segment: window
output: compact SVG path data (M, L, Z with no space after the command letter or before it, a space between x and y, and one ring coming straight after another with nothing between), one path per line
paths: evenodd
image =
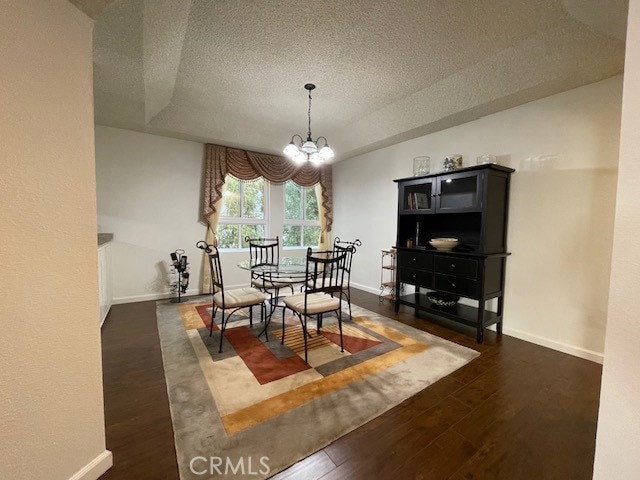
M320 234L320 228L318 206L314 187L305 188L298 185L291 181L287 181L284 186L284 207L283 246L292 247L296 247L317 246Z
M318 245L320 230L318 206L314 187L303 188L290 181L280 185L272 185L262 178L247 182L242 181L228 174L225 180L225 188L219 222L216 231L219 249L239 249L249 247L243 239L247 236L252 238L279 236L281 245L287 247L314 247Z
M267 223L266 206L267 201L266 188L267 182L262 178L248 182L244 182L228 174L225 180L226 189L224 192L220 219L216 231L219 248L244 248L249 247L243 239L247 236L252 238L265 236Z

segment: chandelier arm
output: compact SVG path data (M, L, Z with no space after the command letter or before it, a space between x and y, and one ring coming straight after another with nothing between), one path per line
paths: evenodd
M294 143L295 136L296 138L297 136L300 140L300 142L301 146L304 142L303 138L298 134L296 134L292 136L291 142Z
M328 141L327 140L324 136L320 136L315 140L316 146L317 144L319 148L319 144L318 143L321 139L324 140L324 145L322 146L326 146L328 145Z

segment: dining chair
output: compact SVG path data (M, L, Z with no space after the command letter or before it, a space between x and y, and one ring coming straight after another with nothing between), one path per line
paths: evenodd
M299 319L303 330L305 357L305 363L308 363L308 345L307 337L311 336L307 329L307 320L310 316L333 312L337 312L340 337L341 352L344 352L342 326L341 292L343 287L345 268L346 254L335 254L335 252L314 252L308 247L306 258L306 278L316 280L307 286L304 292L289 296L284 299L285 308L290 308ZM281 345L285 343L285 324L283 321Z
M350 280L353 256L356 252L356 247L360 247L362 244L359 238L352 242L348 241L342 241L338 236L334 240L332 255L347 255L344 262L345 276L344 283L341 292L347 302L349 309L349 318L352 319L351 297L350 286ZM313 285L317 280L311 279L307 281L306 288L314 286ZM319 314L317 321L318 331L322 325L322 316Z
M207 252L211 274L211 279L213 290L212 311L210 329L210 337L212 336L214 320L217 310L220 309L222 313L221 332L220 339L219 352L221 354L224 334L231 315L237 311L243 308L249 307L249 317L250 327L253 327L253 306L260 306L261 318L263 321L266 314L266 305L267 295L257 289L252 287L248 287L225 290L224 286L219 249L214 245L210 245L203 241L199 241L195 246ZM225 310L231 310L228 314L225 319Z
M256 288L264 292L272 294L274 290L277 297L281 288L290 288L293 294L293 285L299 281L288 277L282 277L261 271L260 266L272 266L277 267L279 260L279 237L271 238L251 238L247 235L244 240L249 246L251 266L255 268L251 272L251 285Z
M333 246L334 252L339 255L343 253L347 256L345 260L345 284L340 294L344 295L349 307L349 318L352 319L351 297L350 286L350 280L353 256L356 252L356 247L362 246L361 240L357 239L352 242L348 241L342 241L339 237L335 237Z

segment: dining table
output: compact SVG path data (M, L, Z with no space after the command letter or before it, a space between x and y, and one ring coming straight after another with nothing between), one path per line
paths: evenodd
M306 257L281 257L277 263L265 263L258 260L244 260L236 264L239 268L256 273L264 279L266 283L274 285L273 288L268 288L270 295L269 303L270 309L266 319L264 328L258 335L258 339L264 332L268 342L268 335L267 330L274 312L278 308L283 308L283 322L285 305L281 300L285 297L280 294L280 289L290 287L290 285L306 283L307 268Z

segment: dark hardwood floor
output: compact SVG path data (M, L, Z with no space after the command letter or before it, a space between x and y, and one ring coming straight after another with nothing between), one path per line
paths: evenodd
M475 343L475 330L455 324L413 317L413 309L403 309L396 315L390 302L380 303L375 295L355 290L352 303L482 352L477 359L384 414L274 477L278 479L362 479L366 478L475 479L590 479L592 475L601 371L600 365L504 335L500 338L489 331L482 346ZM114 466L101 479L178 479L172 428L155 316L155 301L113 306L102 330L104 386L107 446L114 454Z

